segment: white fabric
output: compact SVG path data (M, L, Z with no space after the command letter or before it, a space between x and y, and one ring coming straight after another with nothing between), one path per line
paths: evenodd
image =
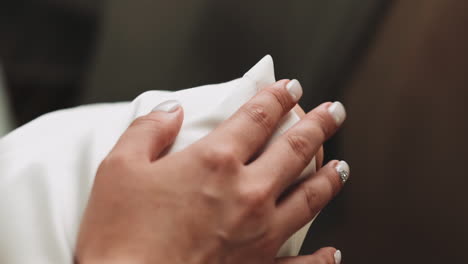
M170 151L178 151L210 132L221 122L230 116L260 89L275 82L272 58L267 56L241 78L224 84L211 85L174 92L150 91L143 94L130 103L120 103L85 106L56 112L45 115L12 132L0 141L0 263L72 263L74 249L81 217L86 205L97 167L116 142L119 137L136 117L147 114L155 106L167 100L175 99L181 102L185 112L185 117L182 129ZM297 255L308 227L307 225L287 242L281 250L280 255ZM275 136L279 135L300 119L292 112L285 117ZM310 174L316 170L314 160L302 175Z

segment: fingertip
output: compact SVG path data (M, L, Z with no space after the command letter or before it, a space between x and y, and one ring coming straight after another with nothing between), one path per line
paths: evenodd
M311 257L315 257L317 259L321 259L323 263L331 263L340 264L341 262L341 251L333 247L326 247L320 249L313 254L312 253Z
M336 168L338 165L340 161L338 160L332 160L328 162L324 167L326 167L332 170L332 172L334 168L336 171Z
M342 178L342 176L349 175L346 171L343 163L339 160L333 160L329 162L316 173L317 182L322 182L323 186L327 186L331 188L329 188L331 197L329 197L330 199L335 196L340 192L344 185Z
M177 112L181 107L181 105L179 101L175 100L167 100L169 101L165 101L157 105L153 108L151 112L154 113L160 113L158 112L166 113L170 113Z
M309 126L313 126L314 128L318 128L321 130L318 132L324 132L319 134L322 142L334 135L340 127L342 122L344 121L344 117L342 116L342 112L335 109L336 108L335 103L327 102L322 104L315 108L306 115L302 122L308 122ZM340 120L337 116L340 116Z
M146 115L141 116L135 119L121 137L117 144L116 149L120 149L128 154L125 155L139 156L143 159L149 158L150 161L155 160L167 147L173 143L181 128L183 120L183 111L180 103L174 100L170 100L161 103L154 107L151 112Z
M326 247L319 249L318 253L319 252L320 252L333 255L337 250L336 248L329 246L330 247Z
M337 101L333 102L328 102L322 103L319 107L315 108L318 109L320 113L326 113L333 120L336 127L340 127L346 119L347 117L347 112L345 107L341 102Z
M286 84L290 82L292 80L288 79L283 79L279 80L275 83L282 83Z
M183 108L180 102L176 100L169 100L161 103L155 106L148 115L166 119L177 119L181 124L184 116L184 113Z
M287 101L293 101L291 102L297 103L302 96L303 94L303 90L302 86L298 80L296 79L288 80L290 79L285 79L278 81L271 86L273 90L277 89L284 90L289 94L290 100Z
M350 167L348 163L346 161L342 160L340 161L339 161L335 167L336 171L338 174L343 185L344 184L345 184L349 178L350 174Z
M347 115L346 110L344 106L341 102L337 101L328 106L328 111L335 121L336 125L339 126L345 121Z
M315 263L328 263L341 264L341 251L336 249L332 247L326 247L318 250L312 254L294 257L284 257L276 259L276 264L294 264Z
M328 102L325 102L319 105L317 108L322 109L328 110L327 109L334 103L330 101L326 101Z
M342 259L342 255L341 251L333 247L324 247L326 248L321 248L320 250L315 253L318 254L322 254L324 258L325 258L329 260L334 260L332 261L336 264L340 264Z
M286 89L292 98L293 98L294 102L298 102L301 97L302 97L303 93L303 89L301 83L296 79L294 79L287 83L286 88Z
M335 264L340 264L342 260L342 254L340 250L336 250L334 254L334 256Z

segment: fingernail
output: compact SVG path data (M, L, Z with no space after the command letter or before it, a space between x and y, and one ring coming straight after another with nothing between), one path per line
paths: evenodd
M350 168L347 162L343 161L340 161L336 167L336 171L337 171L341 180L343 184L347 181L350 175Z
M336 264L340 264L342 259L342 255L340 250L337 250L334 255L335 263Z
M331 114L335 121L338 126L341 125L346 118L346 111L342 103L341 103L337 101L330 105L328 109L329 113Z
M299 81L295 79L293 80L291 80L286 86L286 88L289 93L295 102L299 101L303 93L303 90L301 85Z
M180 102L179 102L175 100L169 100L160 104L153 108L152 112L160 111L169 113L174 112L181 106Z

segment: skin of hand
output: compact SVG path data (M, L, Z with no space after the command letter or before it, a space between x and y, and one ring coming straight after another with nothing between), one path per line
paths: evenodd
M256 263L298 264L303 263L336 263L336 248L324 248L311 255L276 259L276 254L281 245L294 233L313 218L339 191L344 186L337 171L338 160L332 161L284 195L285 189L289 187L320 149L324 141L336 132L343 120L337 122L330 110L333 103L324 103L304 116L300 121L272 143L254 160L250 160L269 139L282 117L294 107L302 93L302 87L293 94L289 88L290 80L282 80L261 91L210 134L181 151L159 157L174 140L180 129L183 119L183 108L178 106L166 111L154 111L134 121L99 167L88 205L82 220L75 255L75 263L85 264L102 263L185 263Z
M319 150L316 154L315 156L316 160L316 168L319 169L322 167L324 158L324 150L322 145ZM302 119L306 114L305 112L300 105L296 104L293 109L296 114Z

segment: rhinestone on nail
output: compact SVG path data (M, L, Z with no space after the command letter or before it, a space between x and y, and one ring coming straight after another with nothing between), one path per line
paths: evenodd
M349 177L349 173L345 170L341 170L337 173L339 173L339 176L343 184L347 182L345 181L347 181Z

